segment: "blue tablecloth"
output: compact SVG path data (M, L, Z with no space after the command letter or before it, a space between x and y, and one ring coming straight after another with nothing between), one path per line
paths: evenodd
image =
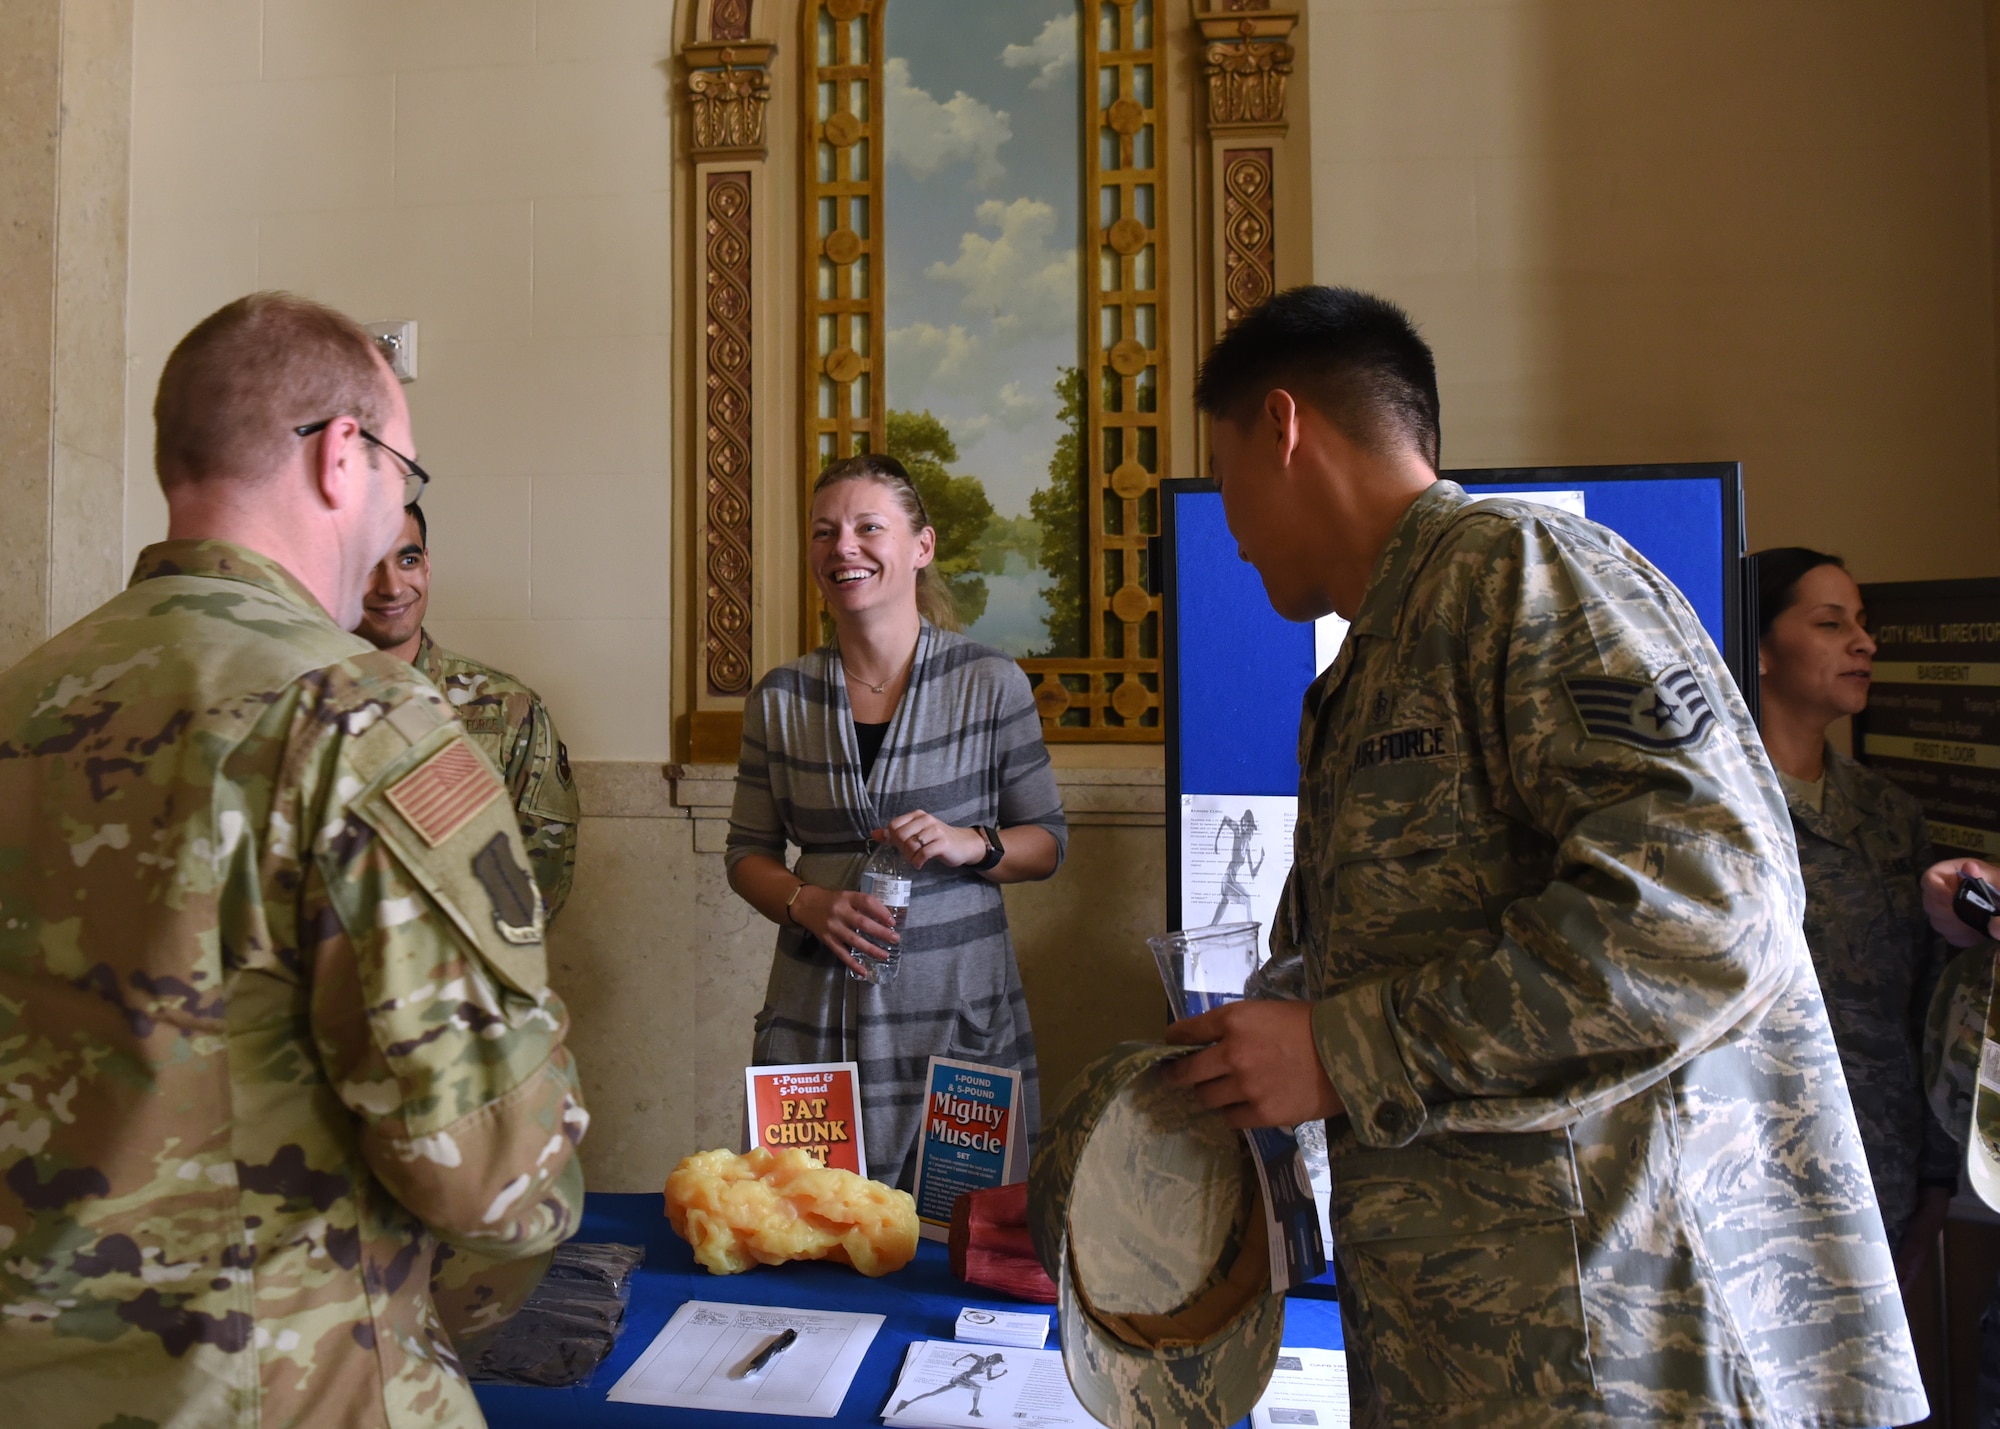
M981 1296L950 1275L944 1246L925 1241L910 1267L873 1281L841 1265L801 1264L759 1268L738 1276L715 1277L695 1265L689 1247L670 1230L660 1194L593 1194L588 1195L579 1240L643 1244L647 1258L635 1281L624 1327L610 1356L587 1382L565 1390L477 1385L479 1401L493 1429L544 1429L548 1426L704 1426L708 1429L745 1429L752 1415L610 1403L605 1396L683 1302L693 1299L802 1308L873 1312L886 1317L834 1421L766 1416L759 1421L797 1425L877 1425L910 1342L928 1338L951 1339L959 1311L969 1304L1014 1310L1052 1308ZM1331 1300L1300 1295L1287 1300L1286 1344L1332 1348L1342 1345L1337 1306ZM1052 1328L1048 1347L1058 1345Z

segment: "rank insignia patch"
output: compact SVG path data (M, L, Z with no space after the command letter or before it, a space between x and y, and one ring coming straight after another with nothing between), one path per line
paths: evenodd
M430 847L436 848L452 837L504 790L498 778L463 738L455 739L385 791L385 797Z
M1610 678L1566 678L1565 686L1588 735L1619 740L1646 750L1667 751L1691 747L1702 741L1717 719L1692 669L1683 664L1673 666L1651 681Z

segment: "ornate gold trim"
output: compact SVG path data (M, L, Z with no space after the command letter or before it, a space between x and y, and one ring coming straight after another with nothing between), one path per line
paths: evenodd
M809 504L812 479L831 461L879 447L885 423L883 286L878 265L882 224L882 25L886 0L808 0L802 7L803 216L806 234L801 273L804 293L802 510ZM804 644L819 643L820 607L817 591L808 581L805 593Z
M702 43L685 46L682 57L689 67L687 85L690 97L691 149L696 160L732 157L763 157L766 151L765 112L770 93L767 65L774 48L768 44L731 44Z
M726 41L747 39L749 34L751 0L712 0L709 16L709 32L712 39Z
M1222 232L1224 245L1223 284L1223 327L1228 327L1275 292L1275 244L1273 152L1269 147L1252 149L1228 149L1221 154L1223 203Z
M1203 50L1207 122L1211 130L1282 127L1286 124L1286 89L1297 56L1289 38L1297 22L1297 12L1232 6L1231 13L1203 15L1196 21L1206 42Z
M1158 480L1170 468L1169 363L1170 266L1168 261L1167 118L1168 46L1157 0L1111 0L1082 7L1084 44L1080 67L1085 93L1084 149L1087 257L1085 363L1087 504L1086 657L1023 658L1049 741L1160 742L1161 606L1150 565L1150 542L1159 531Z
M705 174L706 421L704 435L704 622L706 629L704 668L708 694L733 697L749 692L752 674L752 365L752 185L749 171L719 170Z

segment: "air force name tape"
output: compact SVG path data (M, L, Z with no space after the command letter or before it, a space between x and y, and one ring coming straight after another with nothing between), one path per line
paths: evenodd
M1584 729L1592 737L1622 741L1647 751L1666 752L1699 745L1716 722L1715 714L1694 672L1685 664L1675 664L1650 681L1607 677L1567 678L1564 683Z
M1245 1418L1263 1393L1276 1362L1283 1329L1283 1299L1273 1294L1261 1191L1242 1135L1163 1076L1165 1062L1194 1049L1125 1042L1095 1060L1071 1083L1044 1129L1029 1176L1029 1227L1038 1257L1058 1287L1060 1340L1065 1370L1081 1404L1109 1429L1162 1429L1166 1426L1224 1426Z

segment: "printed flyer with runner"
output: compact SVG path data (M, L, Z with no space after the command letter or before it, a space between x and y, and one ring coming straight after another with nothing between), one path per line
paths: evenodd
M857 1063L851 1062L745 1067L745 1079L751 1147L763 1146L775 1153L794 1145L809 1151L821 1164L867 1176L867 1166L859 1097Z
M1023 1131L1016 1113L1020 1098L1020 1072L932 1056L928 1062L926 1105L914 1193L922 1237L947 1241L953 1207L961 1194L1009 1184L1025 1177L1026 1168L1020 1145Z
M930 1340L911 1344L897 1385L884 1407L883 1423L896 1429L979 1429L980 1425L998 1423L1021 1429L1100 1429L1076 1397L1068 1381L1060 1351L994 1347Z

